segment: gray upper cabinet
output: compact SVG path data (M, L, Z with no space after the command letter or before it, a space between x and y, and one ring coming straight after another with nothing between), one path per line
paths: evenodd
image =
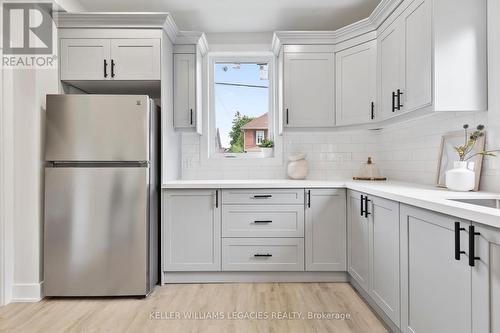
M373 40L368 42L346 49L336 53L336 123L337 126L361 124L370 122L375 116L376 109L377 77L377 41Z
M311 46L296 46L286 45L284 54L283 93L284 99L283 110L283 120L285 128L312 128L331 127L335 126L334 84L335 78L334 70L335 66L333 48L332 46L322 45L322 48Z
M401 205L401 265L402 319L401 328L403 332L420 333L438 332L451 333L489 332L486 330L472 331L472 281L471 268L468 263L468 253L460 254L457 261L454 256L455 250L468 252L468 229L470 222L409 206ZM455 222L458 222L458 227L465 230L459 230L459 241L455 241Z
M196 128L196 54L174 54L174 125L176 129L187 128Z
M110 39L101 39L89 38L87 39L61 39L60 44L60 60L59 60L61 80L102 80L109 79L110 51Z
M306 190L307 201L305 213L305 219L306 271L346 271L346 191L343 189L314 189L312 190Z
M160 39L113 39L111 42L111 50L113 75L115 80L160 80L161 76L160 67Z
M378 84L380 111L377 115L377 120L383 120L401 114L418 110L429 111L487 111L487 67L486 0L473 1L433 0L404 1L378 29Z
M160 80L161 74L160 68L161 52L160 39L154 38L143 38L135 39L123 38L107 39L85 38L64 38L60 40L60 74L61 80L71 81L84 80L150 80L155 81Z

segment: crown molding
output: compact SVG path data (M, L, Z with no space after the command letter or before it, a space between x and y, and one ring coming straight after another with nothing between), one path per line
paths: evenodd
M369 17L370 22L372 26L376 29L387 19L404 0L382 0L379 4L374 10Z
M203 56L207 54L209 49L206 34L202 32L186 31L180 31L177 35L175 41L175 45L191 45L196 44L199 49L202 55Z
M53 18L58 28L112 28L135 29L163 29L171 40L174 41L179 31L170 13L166 12L161 13L125 12L53 12Z
M338 29L334 31L278 31L273 34L271 49L276 56L278 55L282 46L288 44L338 44L357 37L370 33L375 31L404 0L382 0L369 17L344 27Z
M179 30L171 15L169 14L165 19L164 26L163 24L163 29L169 38L172 43L175 43L176 38L180 31Z

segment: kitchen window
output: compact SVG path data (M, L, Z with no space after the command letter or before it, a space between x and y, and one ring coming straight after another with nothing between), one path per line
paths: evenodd
M209 132L210 158L229 159L268 158L261 146L264 142L268 148L269 141L273 141L274 127L274 93L272 75L272 70L274 58L270 55L262 56L218 56L212 55L209 59Z

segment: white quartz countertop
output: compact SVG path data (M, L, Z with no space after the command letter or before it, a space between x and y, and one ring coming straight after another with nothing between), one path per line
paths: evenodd
M327 188L345 188L400 202L406 204L426 209L495 227L500 228L500 209L491 208L449 200L450 199L500 199L500 194L481 192L455 192L433 186L390 181L384 182L373 182L348 180L344 181L290 180L188 180L170 181L162 185L162 189L218 189L241 188L306 188L310 189Z

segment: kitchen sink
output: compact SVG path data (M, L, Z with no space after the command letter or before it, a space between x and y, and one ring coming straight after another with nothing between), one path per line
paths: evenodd
M474 199L468 198L470 199L448 199L448 200L465 203L484 207L500 209L500 199L488 199L484 198L478 199Z

